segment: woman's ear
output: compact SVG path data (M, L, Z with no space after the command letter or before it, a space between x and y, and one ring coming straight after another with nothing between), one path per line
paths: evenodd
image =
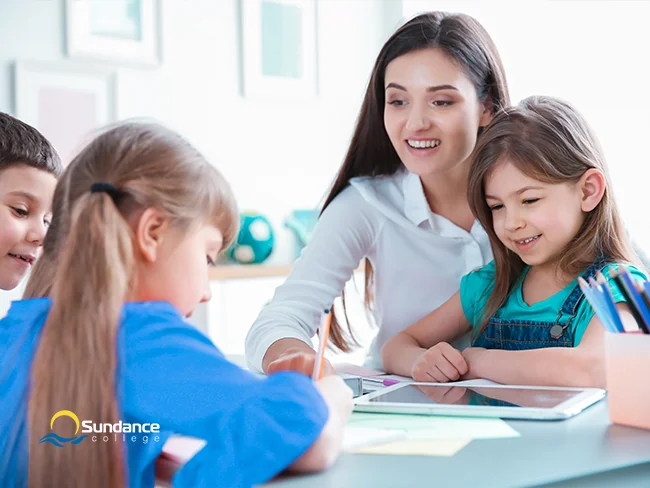
M156 208L151 207L142 212L135 226L135 250L140 253L147 263L154 263L159 257L164 235L168 227L168 219Z
M494 109L491 96L489 96L486 100L480 104L481 110L479 121L479 127L485 127L490 124L494 116Z
M599 169L591 168L585 172L578 182L581 193L581 208L583 212L590 212L599 204L603 197L606 187L606 181L603 173Z

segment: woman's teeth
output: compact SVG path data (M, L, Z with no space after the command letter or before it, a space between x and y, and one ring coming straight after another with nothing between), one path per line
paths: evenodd
M31 260L21 255L17 255L9 253L9 255L15 258L20 259L26 262L31 264Z
M430 148L435 147L439 145L441 141L439 140L407 140L407 142L411 147L416 148Z

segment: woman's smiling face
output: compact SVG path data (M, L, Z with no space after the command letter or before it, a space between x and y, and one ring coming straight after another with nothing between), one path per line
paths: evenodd
M478 100L475 87L460 67L439 49L431 48L411 52L396 58L388 64L385 74L385 98L384 123L386 131L400 159L409 171L420 176L444 173L452 170L467 161L475 145L479 128L488 124L493 116L486 105Z

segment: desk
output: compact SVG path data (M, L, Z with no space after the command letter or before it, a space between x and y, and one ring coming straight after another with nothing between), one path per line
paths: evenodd
M285 277L289 275L293 267L290 263L286 265L219 265L209 269L209 280L214 281L261 278L268 277Z
M316 475L301 477L287 477L268 483L269 488L343 488L350 487L393 488L430 486L475 488L541 486L573 488L581 487L650 488L650 431L609 424L606 399L573 418L563 421L507 421L522 436L517 438L475 440L452 457L391 456L344 454L330 470Z

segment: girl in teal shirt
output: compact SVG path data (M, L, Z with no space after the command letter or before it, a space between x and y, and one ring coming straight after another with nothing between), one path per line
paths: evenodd
M515 107L505 109L498 114L479 140L475 149L468 187L468 198L472 211L489 234L494 262L463 277L459 291L440 307L390 340L382 350L383 365L388 372L411 376L418 381L446 382L461 379L484 378L502 383L539 385L604 386L603 328L579 288L577 277L594 277L599 271L610 281L609 269L624 264L634 276L645 278L623 228L601 151L584 118L568 103L549 97L530 97ZM626 328L637 329L636 324L616 287L610 287ZM472 346L462 352L448 344L469 331L473 334Z
M352 409L352 392L337 375L315 382L300 373L288 372L260 378L229 362L210 340L184 321L199 303L210 299L208 267L236 236L239 218L231 189L216 169L178 135L155 125L126 123L107 130L80 153L65 171L55 191L53 224L27 289L33 298L13 303L0 328L0 486L33 486L154 487L154 464L168 438L174 434L201 438L207 444L174 475L173 487L229 486L246 487L265 482L287 468L301 472L321 470L331 465L340 451L343 427ZM137 434L115 434L105 424ZM90 422L91 432L79 428ZM150 434L137 433L145 425Z

